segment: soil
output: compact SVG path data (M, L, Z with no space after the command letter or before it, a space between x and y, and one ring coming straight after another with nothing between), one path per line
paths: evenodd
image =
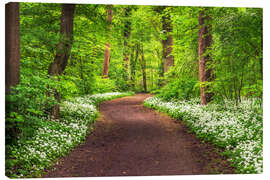
M147 108L142 105L143 100L152 95L146 94L138 94L134 96L125 97L101 103L99 108L101 116L97 121L94 129L86 138L85 142L74 149L65 157L60 159L43 177L83 177L106 176L138 176L161 175L184 175L207 174L234 174L234 170L224 158L218 154L215 147L196 138L181 121L177 121L162 113Z

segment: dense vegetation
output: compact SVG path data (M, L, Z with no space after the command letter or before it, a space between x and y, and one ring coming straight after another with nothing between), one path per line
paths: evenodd
M6 23L7 38L6 43L6 170L7 176L32 176L37 172L32 169L39 171L78 143L84 138L86 131L82 126L94 121L96 114L95 106L83 104L92 104L92 94L112 92L150 92L156 94L158 101L176 103L177 108L172 111L167 108L159 107L157 103L148 106L164 110L177 118L184 119L198 136L214 143L218 146L225 148L229 145L237 147L242 143L247 143L243 139L255 142L257 150L256 158L261 162L262 138L262 82L263 78L262 65L262 9L256 8L186 7L118 5L100 5L28 3L9 3L6 7L6 17L11 18ZM252 137L246 138L245 130L242 136L219 141L216 131L212 131L204 124L198 128L196 119L208 113L209 119L225 124L230 122L216 114L234 114L227 117L237 119L233 123L240 124L242 128L250 128L252 132ZM76 139L69 138L69 148L64 151L54 152L44 152L41 147L39 156L34 153L30 164L23 160L26 154L26 149L39 147L33 144L33 139L41 136L50 140L55 139L55 143L63 141L57 136L59 133L66 138L76 136ZM249 164L245 167L237 160L237 156L231 148L231 157L235 156L233 164L239 167L241 173L261 172L261 164L254 166ZM251 99L258 104L243 106L247 102L251 102ZM202 97L196 104L188 103L199 97ZM227 131L224 125L220 125L219 132ZM48 161L39 162L40 157L46 157ZM185 109L186 104L190 104L191 109ZM77 126L79 122L84 122L76 128L69 127ZM250 111L246 119L245 111ZM74 107L78 110L66 110ZM88 106L94 109L88 111ZM64 143L60 147L68 145Z

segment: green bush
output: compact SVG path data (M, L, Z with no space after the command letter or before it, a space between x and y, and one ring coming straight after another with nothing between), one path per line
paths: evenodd
M59 79L57 90L58 89L60 94L61 100L64 100L69 99L80 94L80 90L84 88L80 86L79 87L78 82L81 82L81 80L75 77L70 76L66 75L64 76L59 76L60 81Z
M117 86L116 86L114 81L108 78L105 78L105 79L99 76L96 76L95 82L92 86L92 91L94 94L97 93L103 93L107 92L118 91L118 90Z
M56 88L56 83L55 78L51 79L45 76L38 76L34 75L30 78L29 76L25 76L21 75L20 82L16 87L12 88L10 94L6 96L6 109L5 113L6 117L6 143L8 144L15 140L19 135L25 137L25 138L33 136L34 129L38 128L39 124L37 119L42 117L47 116L48 111L53 107L56 102L55 98L52 96L48 96L48 94L53 94L53 89Z
M159 97L165 100L176 99L191 99L189 98L195 97L199 95L199 88L196 87L197 82L196 80L186 79L178 79L178 80L167 82L169 83L165 86L159 91L158 92L157 97Z

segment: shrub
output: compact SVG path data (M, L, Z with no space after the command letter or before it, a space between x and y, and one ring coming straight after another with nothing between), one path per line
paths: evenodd
M165 86L158 92L157 97L159 97L165 100L176 99L189 99L198 95L199 93L199 89L195 86L197 82L198 81L194 80L178 79L179 80L172 81L170 82Z
M11 141L16 139L19 135L26 138L32 136L35 129L38 128L39 124L37 120L39 118L45 117L50 108L56 103L56 101L53 96L48 96L47 93L53 93L53 89L56 87L56 83L55 79L51 79L44 76L38 76L34 75L31 77L22 75L20 79L20 83L16 87L12 88L11 93L6 96L6 143L11 143Z
M114 81L108 78L105 78L105 79L99 76L97 76L95 80L95 82L92 86L92 91L94 94L97 93L102 93L109 92L118 91L118 88L116 86Z

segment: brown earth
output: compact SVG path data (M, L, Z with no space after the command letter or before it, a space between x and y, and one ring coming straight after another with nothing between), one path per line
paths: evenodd
M192 134L188 132L188 128L181 122L175 120L166 115L147 108L142 105L143 100L152 95L142 94L138 94L134 96L121 98L102 103L100 105L100 109L101 117L97 120L94 131L87 136L85 143L72 150L70 154L60 160L53 168L55 170L50 170L42 177L81 177L104 176L133 176L164 175L185 175L204 174L235 173L224 158L217 154L214 146L206 143L203 143Z

